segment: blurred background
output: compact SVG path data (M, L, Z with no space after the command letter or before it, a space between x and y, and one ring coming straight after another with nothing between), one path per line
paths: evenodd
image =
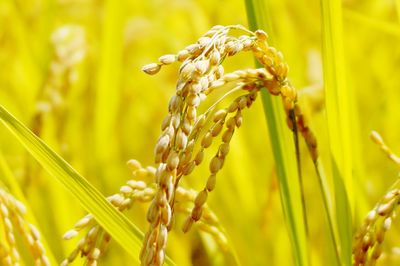
M164 67L158 75L150 77L140 71L144 64L155 62L160 55L175 53L194 42L213 25L247 24L245 1L135 0L28 0L0 0L0 103L38 135L105 195L114 194L131 176L125 162L134 157L144 165L153 165L153 148L159 136L161 123L167 112L168 99L174 93L178 66ZM216 213L225 229L230 250L222 250L213 239L195 229L185 235L179 230L184 219L178 219L166 251L178 265L234 265L234 255L244 265L294 265L290 255L291 249L281 209L277 179L261 102L257 100L254 106L244 113L244 123L232 140L231 151L219 176L216 190L208 196L210 208ZM348 86L353 92L354 174L357 184L357 204L353 219L355 227L359 226L363 218L396 179L398 170L369 139L368 134L373 128L380 133L394 151L400 151L400 117L398 113L400 94L400 1L391 0L367 1L345 0L343 5L346 63ZM300 101L319 140L323 162L329 167L329 155L327 151L327 127L324 115L324 103L321 54L320 2L316 0L306 1L271 1L270 13L275 31L270 33L277 48L282 51L289 65L291 82L300 90ZM56 258L61 261L73 248L77 241L62 241L62 235L85 213L76 199L67 193L61 185L49 177L8 131L1 125L0 136L0 149L29 202L29 209L36 217L43 236L49 243ZM301 143L312 252L313 265L326 265L326 256L331 252L325 244L327 233L326 221L321 214L322 204L316 177L305 146ZM104 265L132 265L131 259L114 241L100 263ZM147 204L137 204L125 214L144 232L147 228L145 216ZM204 165L186 179L184 185L199 190L206 181L208 168ZM254 60L250 54L244 54L225 63L227 71L252 66ZM389 238L386 258L398 262L395 252L396 240Z

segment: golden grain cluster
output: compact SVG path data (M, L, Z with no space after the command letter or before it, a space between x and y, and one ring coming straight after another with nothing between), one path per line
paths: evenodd
M156 168L150 166L145 168L136 160L131 160L127 163L136 179L130 180L121 188L119 193L107 198L118 210L123 211L130 208L134 201L142 202L151 201L147 214L149 229L145 235L140 256L143 265L160 265L164 263L168 234L174 224L175 212L185 213L187 217L182 227L183 232L188 232L194 223L202 220L201 229L216 236L217 243L225 242L223 233L218 228L218 221L206 205L208 195L216 186L217 174L222 168L230 149L230 142L234 133L242 124L242 113L245 108L250 108L261 89L266 88L272 95L281 96L287 116L287 121L290 129L296 131L297 127L305 139L314 161L317 159L316 139L306 123L297 101L297 93L287 80L288 68L280 52L268 45L266 33L260 30L252 32L239 25L232 26L214 26L195 43L188 46L175 55L172 54L161 56L158 63L149 64L143 67L144 72L151 75L158 73L163 66L182 61L176 86L176 93L171 98L168 105L168 113L161 125L162 132L154 149ZM89 264L94 265L107 246L111 236L95 224L80 241L77 247L63 263L64 266L73 261L79 253L86 257ZM206 152L213 142L217 142L219 146L216 153L209 162L209 175L202 190L194 196L192 190L184 189L179 183L182 178L191 174L196 167L202 163ZM264 68L238 70L225 74L223 64L224 59L243 51L251 51ZM69 231L64 235L64 239L70 239L94 220L90 214L82 219ZM209 106L205 112L198 114L200 104L213 92L225 89L224 94ZM238 91L242 94L234 99L225 109L218 106L229 95ZM194 202L189 214L187 208L177 207L184 200Z
M25 216L26 212L26 208L21 202L17 200L2 187L0 189L0 215L1 223L4 227L5 242L0 243L0 265L11 266L20 265L20 252L18 249L16 242L17 235L19 235L23 238L26 249L29 251L35 266L46 266L51 265L46 255L46 252L40 238L40 234L36 227L27 220Z

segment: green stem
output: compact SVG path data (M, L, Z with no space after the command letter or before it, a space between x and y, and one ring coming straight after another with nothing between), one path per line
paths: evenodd
M315 162L314 160L314 165L315 169L318 179L319 188L322 194L324 208L325 212L328 222L328 226L330 237L333 243L336 258L338 263L342 262L341 261L339 251L338 249L339 247L334 231L333 218L331 213L329 210L331 209L329 204L328 199L329 192L327 187L323 181L322 174L323 171L320 169L320 165L317 159Z
M300 186L301 192L301 198L302 210L304 214L303 218L304 222L307 240L309 240L309 228L308 224L307 211L305 197L305 193L302 175L301 166L300 150L299 145L298 129L297 126L295 114L293 109L289 111L289 117L293 126L293 136L295 147L296 156L297 168L298 178Z

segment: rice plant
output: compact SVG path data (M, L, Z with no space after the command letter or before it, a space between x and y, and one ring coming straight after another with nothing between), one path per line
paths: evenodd
M305 2L247 0L243 2L183 1L137 3L130 1L4 1L0 2L0 25L10 25L0 28L0 59L4 66L0 76L0 232L0 265L339 265L397 265L400 259L395 236L398 229L396 214L400 197L396 172L400 160L396 153L397 115L397 72L398 2L363 2L328 0Z

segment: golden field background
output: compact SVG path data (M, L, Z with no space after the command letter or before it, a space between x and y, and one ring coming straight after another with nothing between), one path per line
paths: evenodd
M160 125L167 112L168 99L174 92L178 66L166 67L155 77L146 76L140 69L145 64L156 61L160 55L177 52L196 40L213 25L247 24L244 1L138 1L42 0L22 1L0 0L0 103L33 130L40 128L40 137L64 158L105 195L115 194L131 175L125 162L134 157L145 165L153 165L153 149L160 132ZM259 99L253 107L244 113L244 124L232 140L231 152L219 177L216 190L209 197L209 204L218 216L228 238L228 251L221 250L211 238L194 230L185 235L179 230L184 219L178 219L168 244L167 253L179 265L234 265L231 250L235 250L239 262L243 265L294 265L291 255L291 247L282 212L273 158L261 102ZM397 178L397 166L390 162L368 138L371 129L379 131L392 149L400 152L398 102L400 98L400 45L400 1L349 1L343 1L344 44L347 84L352 101L352 150L354 183L351 200L354 204L353 223L354 230L361 224L362 219ZM276 1L270 1L269 12L275 32L269 33L276 47L283 52L290 67L289 76L293 85L302 91L300 98L318 138L323 164L329 170L328 130L325 115L323 91L321 51L321 13L319 1ZM17 180L29 204L28 208L38 221L38 226L57 260L61 261L73 248L77 240L63 241L62 236L85 212L74 197L44 171L5 128L0 126L0 147L8 166ZM303 142L301 148L310 231L311 254L313 265L328 265L332 251L328 243L326 219L322 215L321 195L317 188L317 180ZM99 264L108 265L132 265L132 259L114 241ZM381 259L381 265L398 265L400 258L392 248L399 246L396 236L400 229L396 225L389 233L389 239L385 242L386 259ZM143 232L147 228L145 213L147 205L137 204L126 214ZM199 190L207 178L207 167L202 166L184 181L184 185ZM247 53L225 63L227 71L253 66L253 57ZM36 118L40 110L44 110L40 123Z

